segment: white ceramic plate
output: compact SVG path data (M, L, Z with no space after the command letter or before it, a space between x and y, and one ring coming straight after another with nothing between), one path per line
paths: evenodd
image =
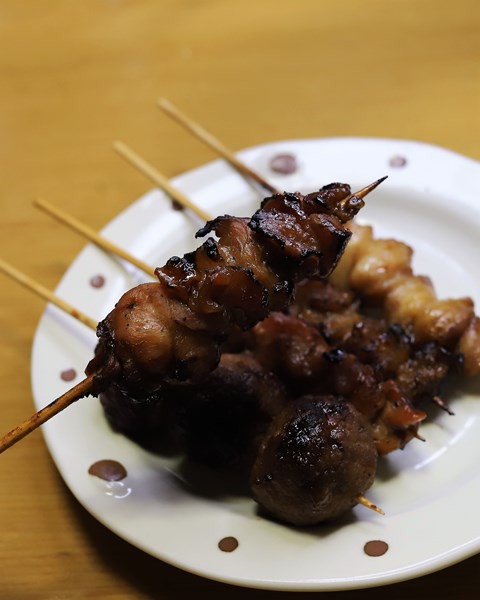
M97 399L83 399L43 426L46 441L60 472L75 496L99 521L126 540L162 560L199 575L237 585L284 590L332 590L367 587L400 581L438 570L480 551L480 475L477 464L480 453L480 387L477 380L470 380L450 399L456 415L438 414L421 429L427 442L412 441L403 452L399 451L385 459L369 496L387 512L385 518L358 506L342 526L303 530L286 527L259 517L251 499L234 496L204 496L183 482L174 461L149 454L122 436L109 431ZM304 141L287 141L255 147L240 153L240 157L281 189L311 191L331 181L346 181L356 189L388 173L389 179L369 198L359 220L373 224L377 235L391 235L414 245L416 271L431 274L440 296L470 295L480 307L480 271L476 249L480 228L480 164L439 147L398 140L336 138ZM159 191L151 191L132 205L105 228L104 234L151 264L160 265L173 254L181 255L199 245L192 237L199 224L190 215L172 210L170 201ZM36 407L41 408L80 379L95 345L95 333L49 306L39 325L33 348L32 380ZM88 245L68 270L57 290L58 294L98 320L105 317L122 292L142 280L133 268ZM177 178L174 183L211 214L251 214L259 204L259 195L223 161L216 161ZM121 482L108 483L87 473L91 464L101 459L115 459L125 466L129 475ZM277 175L268 168L270 159L281 152L295 154L300 168L292 175ZM388 543L388 551L380 557L367 556L364 545L373 539ZM219 550L218 542L229 535L238 539L239 548L229 553ZM103 287L91 287L90 278L101 275L105 280ZM73 369L77 374L71 382L62 381L61 373Z

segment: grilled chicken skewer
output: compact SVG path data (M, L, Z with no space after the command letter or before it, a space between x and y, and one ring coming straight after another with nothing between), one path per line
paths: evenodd
M374 238L372 227L355 224L351 226L353 233L351 242L331 279L333 283L341 287L350 289L362 296L366 304L384 310L390 322L399 324L411 331L419 342L436 342L446 349L459 353L463 356L463 372L470 376L480 373L480 319L475 314L472 298L439 299L429 278L413 273L412 262L413 250L405 243L391 239Z
M88 376L71 394L65 395L53 402L45 419L35 416L0 440L0 452L11 446L29 431L41 424L72 402L86 395L96 395L113 383L128 391L142 381L142 393L147 395L169 380L177 381L205 376L217 365L219 354L219 344L233 324L250 327L273 310L288 304L294 281L303 276L328 276L342 253L350 236L344 222L353 216L363 204L362 198L379 184L381 180L351 195L347 186L328 186L321 192L308 195L278 195L264 201L263 207L250 220L222 217L211 222L201 231L202 235L215 231L219 238L232 241L233 245L217 243L211 237L195 252L181 259L175 258L156 271L160 283L143 284L125 294L112 312L98 327L99 350L87 369ZM230 286L234 282L243 284L241 298L233 297ZM242 267L237 260L239 250L244 252L248 248L250 255L242 254L249 267ZM241 246L230 236L232 227L242 236ZM148 333L142 340L134 338L139 332Z

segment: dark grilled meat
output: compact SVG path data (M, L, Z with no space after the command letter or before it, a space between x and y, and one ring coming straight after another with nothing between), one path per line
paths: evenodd
M367 318L365 322L370 334L368 342L363 328L358 323L355 327L361 332L362 348L358 347L359 339L354 335L352 339L345 333L346 345L351 344L365 359L364 363L353 353L342 349L342 345L335 347L330 346L318 328L294 316L281 313L273 313L252 330L250 349L262 365L273 371L285 381L291 393L339 396L353 405L371 424L371 432L379 453L384 454L403 447L415 434L427 414L415 407L408 396L402 393L395 379L396 373L392 373L392 365L399 366L399 356L409 359L410 345L405 355L405 348L392 342L398 337L381 321L374 327ZM389 355L375 360L376 352L390 347Z
M311 526L337 518L357 504L359 495L363 495L372 484L376 473L377 453L367 422L349 403L330 397L305 396L288 406L273 422L262 443L251 473L250 483L253 496L258 503L278 520L300 526Z

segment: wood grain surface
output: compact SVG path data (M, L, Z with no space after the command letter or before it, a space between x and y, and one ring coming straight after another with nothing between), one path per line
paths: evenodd
M1 0L0 13L0 256L53 289L85 242L32 207L32 200L41 195L97 230L152 186L112 152L112 140L123 139L170 177L212 159L214 154L162 114L156 106L158 96L167 96L235 150L273 140L343 135L397 137L424 140L480 160L480 3L475 0L362 0L235 1L223 0ZM203 597L240 599L274 597L271 592L235 588L182 572L135 549L96 522L74 499L60 477L38 431L0 457L0 598L7 600L112 599L131 600ZM0 319L1 429L7 431L31 413L30 360L32 340L44 303L2 276ZM478 556L440 572L407 582L371 590L321 594L326 599L477 598L480 564Z

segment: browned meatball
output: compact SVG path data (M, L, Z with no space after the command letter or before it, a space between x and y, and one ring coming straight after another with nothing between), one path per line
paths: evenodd
M310 526L337 518L357 504L359 498L373 483L376 471L377 457L375 446L366 422L359 412L348 403L331 397L304 396L287 407L273 422L262 443L252 470L250 482L253 496L258 503L278 520L300 526Z

